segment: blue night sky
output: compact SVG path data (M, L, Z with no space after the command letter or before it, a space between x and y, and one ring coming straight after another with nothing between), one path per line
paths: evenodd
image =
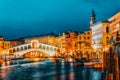
M20 37L44 34L52 32L59 33L69 30L77 31L81 31L88 30L89 28L89 21L92 7L93 8L94 8L96 15L96 17L97 21L104 20L105 20L109 18L120 10L120 0L0 0L0 35L6 36L4 37L7 39L11 39Z

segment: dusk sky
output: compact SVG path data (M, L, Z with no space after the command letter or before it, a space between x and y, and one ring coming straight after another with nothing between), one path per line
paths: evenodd
M67 31L67 30L80 31L88 30L89 28L89 24L90 16L92 8L94 8L96 15L96 17L97 21L106 20L112 16L119 11L120 11L120 0L0 0L0 35L4 36L7 39L12 39L20 37L36 35L44 34L52 32L59 33Z

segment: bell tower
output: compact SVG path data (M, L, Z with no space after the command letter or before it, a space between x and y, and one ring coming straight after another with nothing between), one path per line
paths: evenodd
M93 8L92 11L90 18L90 28L95 22L96 16Z

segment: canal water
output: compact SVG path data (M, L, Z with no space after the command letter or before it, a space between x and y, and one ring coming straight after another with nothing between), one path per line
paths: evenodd
M46 61L42 62L42 64L37 63L35 64L22 64L21 66L17 66L5 68L1 68L0 71L0 80L105 80L102 78L104 78L102 73L104 73L100 70L94 70L93 68L81 66L74 66L73 63L69 63L65 62L64 63L58 62L59 63L54 63L51 61Z

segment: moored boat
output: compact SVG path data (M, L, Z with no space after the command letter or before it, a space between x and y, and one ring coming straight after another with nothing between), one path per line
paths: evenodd
M102 65L103 64L94 64L94 68L96 69L100 69L103 68Z
M83 66L83 63L77 62L76 63L75 61L74 66Z
M84 64L83 62L84 66L93 66L94 64L94 62L84 62Z

